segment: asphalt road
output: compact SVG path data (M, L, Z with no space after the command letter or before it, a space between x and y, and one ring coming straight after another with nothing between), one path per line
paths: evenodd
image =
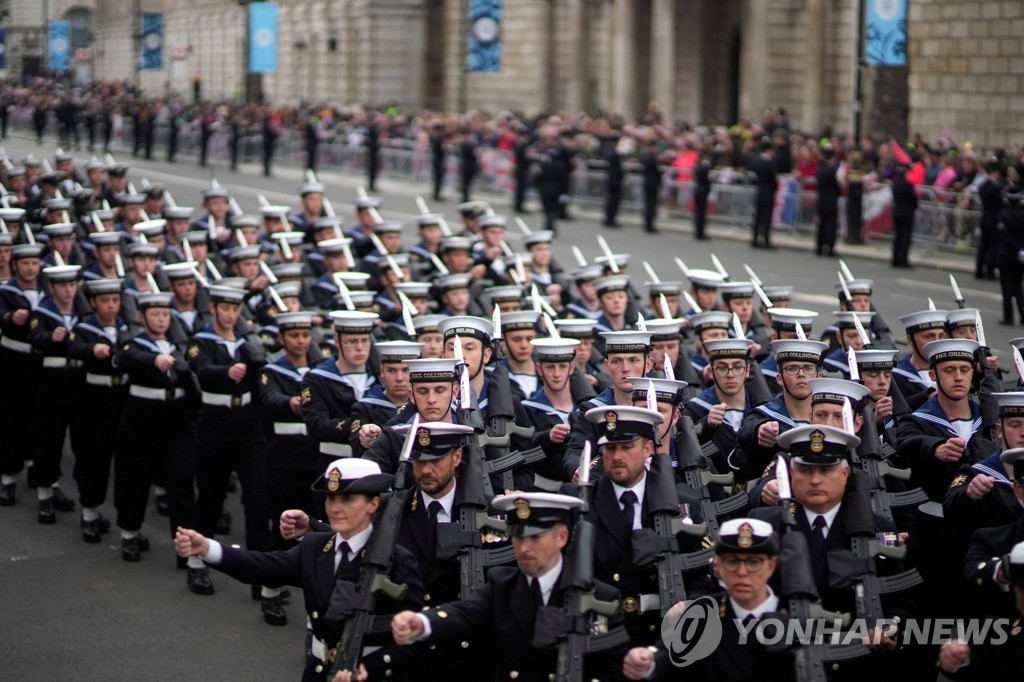
M221 679L288 680L301 676L304 620L300 591L287 609L290 623L277 629L263 623L257 602L250 600L248 587L215 573L216 595L195 596L186 589L184 572L176 570L166 521L150 508L144 529L154 546L138 565L120 561L116 529L101 545L87 545L80 540L77 513L62 514L54 527L36 523L34 502L26 493L22 476L17 506L0 509L0 680L71 679L84 680L163 679ZM578 210L575 220L561 223L554 253L567 268L576 265L569 249L577 244L589 259L601 254L594 237L603 233L615 250L632 253L634 278L644 281L642 261L648 260L664 280L682 278L672 258L681 257L690 268L711 268L710 253L715 253L735 278L743 278L743 263L749 264L767 285L794 285L793 306L819 311L818 332L829 322L837 301L832 288L839 263L799 250L753 251L735 228L712 225L710 242L698 242L663 222L661 234L647 235L640 230L635 216L626 216L624 229L601 229L597 215ZM138 161L123 153L117 156L134 164L129 177L138 185L142 177L166 183L178 204L200 206L200 191L215 173L246 211L256 211L260 192L273 203L299 205L295 192L302 179L299 169L277 169L275 178L263 178L254 164L232 174L227 168L203 169L190 160L174 164ZM851 256L845 258L854 275L875 280L874 303L899 338L899 316L927 308L929 296L939 308L955 307L946 271L920 266L914 271L893 271L881 260ZM957 275L968 304L982 310L991 347L1007 361L1007 342L1024 331L996 325L1001 313L997 282L978 282L968 274ZM427 186L383 178L377 191L385 200L383 217L410 223L417 213L415 195L428 192ZM364 178L323 172L330 199L341 217L352 217L356 188ZM52 153L53 147L39 147L26 138L8 138L5 149L14 159L29 152L41 157ZM228 499L237 521L228 542L241 542L241 512L237 494ZM449 200L431 204L456 224L454 193L449 191ZM73 495L72 458L65 456L63 488ZM490 197L499 213L507 209L509 197ZM536 230L541 222L536 207L525 219ZM405 241L414 244L415 228L409 226ZM113 518L112 498L102 510Z

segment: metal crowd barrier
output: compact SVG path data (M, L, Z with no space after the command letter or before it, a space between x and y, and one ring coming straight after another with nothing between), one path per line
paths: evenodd
M982 211L976 193L966 191L957 193L933 187L918 187L919 204L915 216L913 242L927 251L970 253L976 248ZM708 221L746 227L753 221L755 189L752 178L744 172L729 169L718 171L708 201ZM794 176L780 176L773 217L774 231L813 239L817 227L817 192ZM432 154L428 144L412 140L398 139L381 141L378 176L432 184ZM608 193L607 165L598 160L577 161L569 182L572 204L591 210L602 210ZM366 173L368 150L360 142L338 137L317 143L317 167L353 175ZM864 189L864 237L869 241L889 241L892 236L892 194L885 183L868 183ZM474 191L512 192L515 185L514 159L510 151L480 147L478 173L473 184ZM692 220L694 186L689 171L671 168L664 174L660 195L662 219L685 221ZM289 128L276 140L273 164L296 167L308 166L305 138L300 132ZM639 164L629 161L623 163L622 212L641 212L645 195ZM231 126L221 125L210 137L207 157L210 164L223 165L231 162ZM177 156L198 158L202 135L197 122L179 129ZM243 135L239 140L238 162L262 164L263 142L261 133ZM133 120L124 117L118 133L111 136L110 150L115 156L133 151ZM450 151L445 158L445 187L451 190L460 187L460 156ZM166 158L170 134L169 125L165 121L154 127L153 157ZM31 109L11 108L10 125L34 134ZM839 239L846 236L846 196L839 202ZM51 112L46 133L57 136L60 126ZM78 135L84 146L89 134L81 124ZM100 130L96 142L102 146L103 134ZM531 187L526 195L536 194Z

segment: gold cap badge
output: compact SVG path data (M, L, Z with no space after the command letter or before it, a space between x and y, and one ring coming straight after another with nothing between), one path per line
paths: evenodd
M617 421L618 417L617 412L610 411L605 414L606 430L609 432L615 431L617 426Z
M340 481L341 477L340 470L336 468L330 470L328 475L327 488L329 492L337 492L340 487Z
M517 518L524 521L530 518L531 514L531 510L529 505L529 501L525 499L519 499L515 501L516 515Z
M420 428L417 432L418 444L422 447L426 447L430 445L431 440L430 435L430 431L425 428Z
M747 549L753 545L753 529L751 525L746 522L739 527L738 532L737 544L740 548Z
M812 453L819 454L824 451L824 445L825 435L820 431L814 431L810 436L810 450Z

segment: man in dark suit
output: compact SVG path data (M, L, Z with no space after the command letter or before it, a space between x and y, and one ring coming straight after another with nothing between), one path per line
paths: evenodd
M816 179L818 195L817 211L819 223L816 253L820 255L834 256L838 214L838 199L841 194L841 190L837 176L837 168L834 162L834 151L829 145L822 150L823 159L816 173Z
M779 611L780 601L768 583L778 564L779 538L768 522L742 517L723 523L715 546L716 552L712 570L716 578L724 585L726 593L702 599L715 601L717 618L721 620L722 636L721 642L710 655L688 667L685 673L687 678L721 680L725 682L745 682L752 679L785 681L793 679L793 663L791 653L769 653L753 638L748 637L744 645L739 626L751 634L757 626L751 622ZM674 665L666 644L663 640L654 651L644 646L631 649L624 661L623 672L628 680L675 680L682 670ZM670 611L674 623L679 623L680 612Z
M560 583L565 567L561 550L568 545L570 513L583 509L583 502L575 497L545 493L514 493L496 497L491 505L495 512L507 514L518 566L492 570L485 587L471 597L420 613L409 611L397 614L392 620L392 632L397 643L406 644L422 641L431 644L460 641L469 636L479 636L496 643L497 679L510 679L531 682L547 681L557 665L557 650L533 645L539 614L545 608L564 608L567 592ZM590 657L584 679L617 679L625 646ZM615 601L618 597L617 590L603 583L594 581L594 597L602 601ZM609 631L618 626L622 619L589 615L591 628Z
M766 137L759 142L760 154L750 154L747 163L747 170L756 176L755 214L752 229L752 247L771 249L770 234L775 197L778 183L775 166L772 156L772 144L770 139Z
M894 231L892 267L908 269L912 267L908 258L914 223L914 215L918 205L918 201L915 188L906 178L906 166L897 166L896 174L892 182Z
M799 532L806 536L812 575L824 608L829 611L857 614L854 598L856 587L834 588L830 575L843 567L833 553L851 548L844 508L848 482L851 476L863 476L860 472L853 473L847 457L861 443L859 438L840 429L822 425L813 424L789 430L779 437L779 446L789 453L789 473L792 487L790 512L794 525L786 532ZM907 621L912 604L901 594L882 597L882 606L886 617L901 622ZM752 509L750 517L769 522L780 535L786 528L784 508L776 506ZM879 576L895 575L902 571L902 563L896 559L874 558ZM888 635L880 635L867 645L876 655L896 649L896 640ZM897 532L895 526L881 515L873 514L875 529L878 535ZM862 662L850 664L833 664L833 671L863 671Z
M302 588L308 617L308 642L303 682L323 681L337 653L335 649L347 616L336 612L338 597L347 589L357 596L364 551L374 540L374 513L383 508L381 494L391 486L394 477L381 473L376 465L365 460L349 458L333 461L313 485L313 491L325 495L325 509L333 532L310 533L299 544L288 550L263 553L224 546L192 530L179 528L175 540L176 551L182 557L201 557L205 563L243 582L276 586L289 585ZM413 554L397 544L391 557L390 580L408 588L401 601L377 595L374 612L381 615L409 608L419 609L423 602L423 585ZM369 635L364 641L365 648L376 647L372 652L364 653L362 663L375 680L391 676L408 662L408 650L398 649L389 634ZM387 504L405 504L404 496L388 499Z
M999 243L999 215L1003 207L1003 197L1001 180L1002 170L1000 162L995 158L991 158L985 163L986 178L977 188L982 207L982 213L980 230L981 240L977 248L975 275L976 279L995 279L997 247Z
M625 625L634 645L654 645L660 631L661 618L657 569L653 564L640 565L634 558L634 531L654 528L654 516L648 509L649 486L657 485L645 464L654 455L660 426L666 420L661 413L639 407L612 406L590 408L585 415L587 421L594 425L604 473L595 484L590 508L586 516L595 528L595 577L614 585L622 594ZM696 499L687 493L678 492L685 519L700 521ZM667 403L669 383L660 379L655 389L659 401ZM682 548L686 551L699 550L699 539L695 539L692 547ZM634 386L642 391L645 387L634 380ZM576 490L568 485L566 491L572 494ZM672 382L677 394L679 382ZM665 472L670 472L671 467L666 465Z

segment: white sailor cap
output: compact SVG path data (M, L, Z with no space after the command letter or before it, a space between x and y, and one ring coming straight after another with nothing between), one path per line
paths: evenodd
M842 405L845 398L850 401L852 409L857 412L863 409L865 400L872 392L862 384L838 378L814 378L809 381L809 386L812 392L811 403L825 403Z
M873 280L866 279L845 280L846 287L851 295L865 295L869 296L872 294ZM843 291L843 287L841 282L837 281L834 284L834 289L837 293L840 299L845 303L845 295Z
M753 344L752 340L745 338L729 338L704 341L703 344L710 361L721 359L741 359L745 360L749 359L750 348Z
M379 319L379 314L360 311L346 311L338 310L330 312L330 316L334 324L334 330L335 334L344 334L363 335L370 334L374 327L375 322Z
M907 334L912 334L923 331L934 329L945 329L947 313L949 312L945 310L925 310L902 316L899 319L904 326Z
M638 353L647 354L650 350L653 333L629 330L617 331L601 332L600 336L605 340L605 355L617 354Z
M300 297L302 286L302 281L280 281L269 286L283 299L291 297L296 298Z
M561 337L565 338L584 339L592 339L594 334L594 330L597 324L596 320L585 318L575 318L571 319L558 319L553 321Z
M222 284L215 284L210 286L208 292L211 303L220 303L241 304L245 299L247 292L242 288L230 286L226 286Z
M440 333L438 326L440 322L449 316L438 314L429 314L427 315L418 315L413 317L413 325L417 335L432 333Z
M166 220L188 220L193 212L195 208L186 206L165 206L163 210L163 215Z
M384 220L374 224L374 232L377 234L401 234L403 227L402 223L400 221L392 220Z
M524 236L523 241L526 248L529 249L538 244L548 244L554 241L554 233L549 230L539 230Z
M820 366L828 349L828 345L819 341L793 339L773 340L769 346L780 368L783 362L810 362Z
M538 362L558 363L559 362L571 362L575 357L575 350L580 344L580 340L569 338L540 338L531 340L532 345Z
M681 328L684 320L680 318L658 318L645 321L645 325L648 331L652 333L651 342L678 340Z
M260 258L262 251L262 247L258 244L253 245L239 246L233 248L228 252L227 257L232 263L247 260Z
M332 278L341 279L349 289L354 291L365 290L371 277L368 273L357 271L351 271L340 273L333 273Z
M44 234L49 238L65 237L74 235L75 223L55 223L44 225L42 229Z
M712 329L719 329L732 330L732 314L724 311L709 311L707 312L697 313L689 318L689 326L697 333Z
M297 311L295 312L278 312L274 319L280 333L297 329L311 329L313 322L314 313L310 311Z
M157 257L159 253L159 245L152 243L138 242L130 244L127 248L127 254L129 258L144 257Z
M592 282L604 276L604 268L599 265L587 265L572 271L571 275L576 284L588 282Z
M47 280L52 283L67 282L77 281L81 268L79 265L57 265L43 268L43 273Z
M752 282L748 281L731 281L729 282L724 282L719 285L719 291L724 302L734 299L753 298L754 294L754 287Z
M724 278L722 274L716 271L701 269L689 269L686 274L693 288L698 289L704 289L717 291L724 282Z
M663 294L667 296L680 296L683 286L681 281L660 281L658 282L644 282L647 288L651 297L656 298L659 294Z
M453 235L442 238L439 249L442 253L450 251L464 251L468 252L472 250L472 241L465 237Z
M771 524L763 520L748 518L739 518L725 521L721 524L715 544L715 551L717 555L728 554L760 554L777 555L779 551L779 539Z
M974 353L980 347L977 341L966 339L943 339L928 343L922 348L922 352L928 359L930 367L940 363L951 361L974 362Z
M533 310L524 310L513 312L505 313L501 315L501 332L503 335L509 332L514 331L536 330L538 322L541 316L540 312Z
M303 184L298 188L298 192L301 197L304 197L309 194L315 194L313 193L323 194L325 190L324 184L319 182L308 182Z
M477 218L487 212L490 207L488 203L484 201L476 200L474 201L464 202L457 205L456 210L465 217Z
M457 289L465 289L469 288L470 282L470 275L467 273L455 273L437 277L433 283L443 292L451 291Z
M297 231L285 231L281 232L277 232L270 235L271 239L278 241L286 241L290 246L295 247L301 246L304 240L304 233Z
M614 253L612 256L617 267L621 269L629 266L631 255L624 253ZM604 272L608 272L612 270L608 257L604 255L594 257L594 262L603 266Z
M381 199L377 197L371 197L367 196L365 197L357 197L354 203L354 205L357 211L373 208L381 208L383 203Z
M484 230L497 227L506 228L508 220L507 216L500 214L491 214L480 217L477 222L481 229Z
M856 328L855 318L859 320L865 329L869 328L871 321L875 314L875 311L832 311L837 321L837 327L841 330L847 330Z
M457 381L458 373L456 365L457 361L453 358L418 358L403 360L404 364L408 366L410 374L410 383L451 383Z
M311 227L314 232L327 229L343 228L343 222L340 216L324 216L314 220Z
M87 280L84 284L85 295L88 297L113 294L119 294L123 291L124 280L119 278L114 279L103 279Z
M432 285L428 282L399 282L393 285L396 291L404 293L410 299L423 299L428 297Z
M779 331L796 331L796 324L800 324L802 328L805 332L809 332L818 313L813 311L794 308L777 308L773 307L768 309L768 313L771 318L772 327Z
M680 380L674 380L658 377L629 377L627 380L633 385L632 398L633 403L642 403L646 400L649 389L653 389L656 401L679 406L685 399L684 389L688 386L687 382Z
M352 239L343 237L341 238L334 238L321 241L317 243L317 247L322 254L327 255L340 255L344 254L346 246L350 246Z
M603 296L604 294L618 291L627 292L629 288L629 277L624 275L614 275L612 276L602 277L593 281L593 285L598 295Z
M854 351L856 364L860 371L890 370L896 365L898 352L897 350L870 349L866 350Z
M947 313L946 324L949 329L969 327L976 327L978 317L980 314L979 310L972 308L966 308L962 309L952 310Z
M382 363L403 363L408 360L419 359L421 356L424 344L414 342L398 340L375 343L375 345Z
M163 235L166 225L166 219L160 218L141 221L132 226L132 231L137 234L144 234L147 238L156 237Z
M523 298L523 288L519 285L500 285L488 287L483 291L491 298L492 303L511 302L520 302Z
M276 219L283 220L287 217L291 210L289 206L281 205L266 205L259 208L259 212L264 219Z
M429 213L421 214L416 217L415 222L418 228L421 229L425 227L435 226L439 227L443 220L443 216L439 214Z
M783 302L790 301L794 287L787 285L777 285L773 286L765 286L761 289L773 304Z
M474 316L450 316L438 324L438 329L444 336L445 340L455 337L471 337L479 339L488 344L493 337L493 326L490 320Z
M169 280L174 281L189 279L196 279L196 274L195 265L190 262L178 262L180 263L164 264L160 266L161 271L166 275Z

